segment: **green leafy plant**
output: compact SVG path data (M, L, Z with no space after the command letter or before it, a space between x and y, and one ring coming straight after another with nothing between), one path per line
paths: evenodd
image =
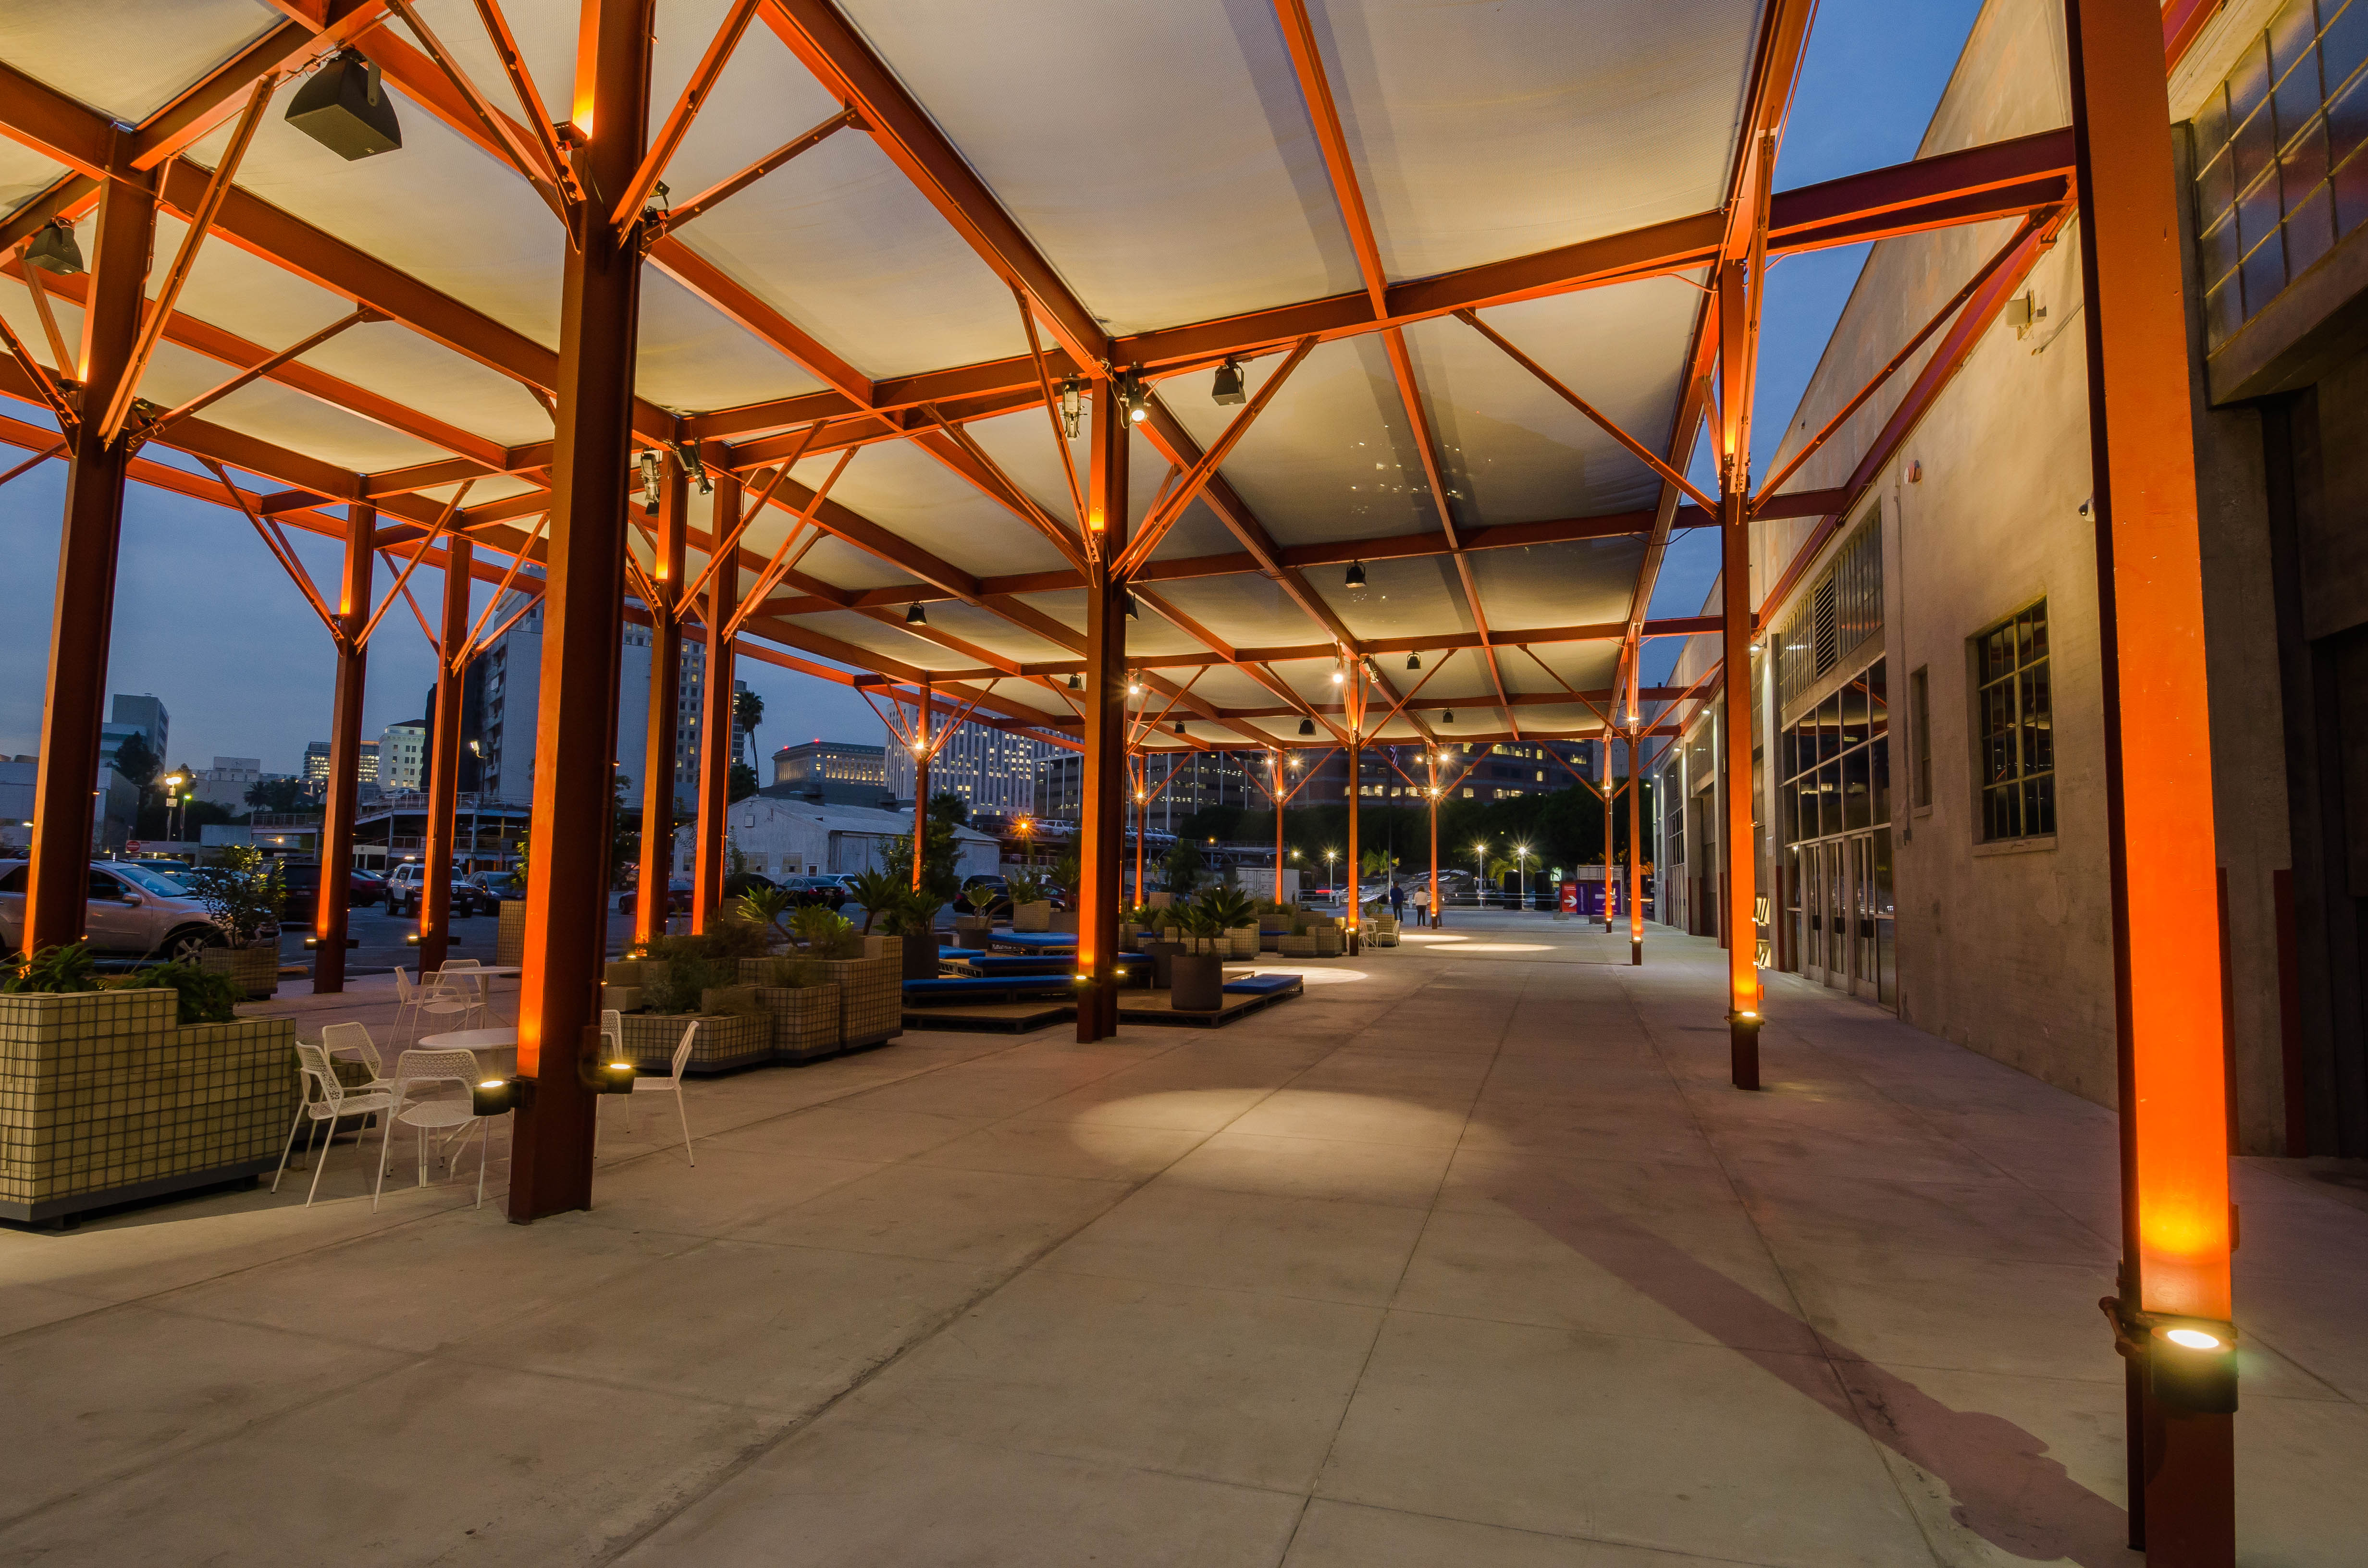
M780 888L751 887L737 899L737 912L743 920L778 931L787 940L794 934L794 914L799 911L795 897L789 890Z
M230 947L242 949L264 942L266 927L276 928L286 898L283 864L250 846L226 846L213 865L194 870L186 881L203 903Z
M72 944L40 949L28 959L19 958L6 981L0 983L0 992L14 994L69 994L100 990L93 958L85 941Z
M944 906L944 901L928 892L905 889L900 891L893 906L882 916L882 929L888 935L905 936L935 930L936 916Z
M777 960L774 968L774 984L779 987L796 989L811 989L832 983L831 977L821 962L812 958L791 958Z
M1049 897L1050 886L1048 879L1031 870L1024 869L1020 873L1008 879L1008 893L1014 904L1043 902Z
M866 913L860 934L870 936L874 923L897 903L906 890L906 884L888 870L874 869L857 874L853 880L853 892Z
M1219 930L1229 930L1256 923L1257 912L1251 901L1235 888L1220 885L1204 892L1195 902L1196 906L1206 910Z
M134 985L172 988L178 994L177 1022L184 1025L235 1021L235 1006L244 997L244 989L226 973L207 970L197 964L175 961L144 968L131 977Z
M1190 894L1205 873L1205 863L1199 847L1188 838L1179 838L1161 862L1170 889L1178 894Z
M719 932L697 935L665 937L650 942L650 957L664 961L667 967L663 981L652 987L647 1011L677 1014L699 1013L704 992L735 985L738 976L737 957L748 955L728 952Z

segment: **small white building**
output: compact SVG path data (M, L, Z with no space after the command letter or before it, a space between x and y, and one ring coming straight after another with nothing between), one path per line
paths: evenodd
M904 812L757 795L731 805L726 815L728 839L746 858L746 869L778 880L793 876L858 873L881 867L892 840L909 835L913 819ZM995 838L966 826L955 829L957 875L993 874L999 869L999 847ZM690 876L696 855L695 829L687 825L677 830L675 847L675 875Z

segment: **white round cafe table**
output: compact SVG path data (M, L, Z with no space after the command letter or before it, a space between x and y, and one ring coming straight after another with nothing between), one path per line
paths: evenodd
M417 1049L459 1049L470 1051L478 1057L481 1070L507 1077L515 1073L518 1031L514 1028L492 1028L452 1031L422 1037L415 1042Z

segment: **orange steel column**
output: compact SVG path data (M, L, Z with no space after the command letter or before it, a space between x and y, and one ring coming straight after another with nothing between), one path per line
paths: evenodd
M315 994L342 993L348 926L349 873L359 798L360 731L366 691L367 648L358 641L371 616L376 508L353 503L347 506L347 528L337 616L343 641L337 650L330 759L318 853L320 874L315 902L313 988ZM430 861L422 869L432 881L438 869Z
M155 199L154 176L126 169L102 182L79 365L88 416L67 439L68 470L33 815L34 823L21 945L26 954L78 941L85 934L95 807L122 507L129 453L127 442L100 443L96 427L127 367L142 320L144 279L151 261ZM128 159L131 138L118 134L118 155Z
M618 675L620 654L632 407L641 268L639 244L606 222L597 199L578 221L578 242L564 252L545 613L544 671L540 698L518 1055L518 1071L535 1085L517 1110L507 1214L516 1222L590 1205L595 1102L582 1069L598 1045L598 989L606 941ZM591 192L624 190L644 150L654 0L584 0L571 121L575 166Z
M922 886L928 824L928 808L931 751L931 681L926 670L919 678L913 758L915 772L915 790L914 852L912 861L913 886L916 891Z
M440 970L448 954L450 938L450 886L449 868L454 854L465 665L455 665L469 638L473 546L467 537L456 532L445 538L447 557L438 637L438 678L435 691L429 749L424 859L425 878L417 918L419 967L422 974Z
M1613 801L1615 790L1611 770L1611 744L1608 728L1600 744L1601 766L1600 790L1603 806L1603 856L1602 914L1604 932L1610 935L1613 928Z
M1756 864L1751 762L1752 703L1757 698L1751 675L1750 527L1745 509L1749 488L1749 390L1752 346L1744 290L1747 277L1758 276L1749 263L1729 263L1719 269L1721 408L1729 434L1720 499L1722 651L1722 786L1725 817L1720 836L1725 871L1724 920L1728 964L1731 1080L1736 1088L1759 1088L1759 1034L1761 1019L1761 985L1757 960Z
M1643 964L1643 923L1641 896L1642 784L1638 769L1638 732L1633 719L1627 745L1628 764L1629 851L1626 884L1633 966Z
M1087 508L1090 553L1086 571L1086 673L1078 845L1079 853L1078 924L1076 1040L1087 1043L1117 1033L1118 903L1122 864L1123 795L1126 786L1126 589L1108 564L1123 550L1129 528L1128 484L1130 426L1122 401L1107 381L1097 386L1092 401Z
M1443 900L1439 873L1439 842L1438 821L1440 792L1438 782L1438 753L1434 745L1427 750L1429 801L1429 925L1436 929L1443 923Z
M2177 205L2157 8L2148 0L2067 0L2100 590L2119 1058L2124 1248L2117 1308L2121 1342L2129 1351L2133 1544L2176 1568L2224 1568L2235 1561L2233 1415L2237 1399L2221 971L2209 916L2217 897L2199 533Z
M1348 874L1346 909L1348 926L1346 950L1354 955L1359 949L1361 914L1360 825L1361 793L1361 722L1352 718L1349 751L1349 806L1347 830ZM1364 675L1360 665L1350 676L1351 682L1361 683Z
M736 561L726 561L709 574L702 613L705 623L700 764L690 930L704 934L719 919L727 868L726 844L731 767L734 759L732 642L726 631L738 602L739 572ZM711 550L728 538L741 515L742 496L739 480L727 473L715 474L710 526Z
M642 819L634 941L639 948L666 934L668 924L674 859L674 816L679 729L682 629L679 609L671 601L684 580L688 473L677 460L665 461L654 568L655 587L668 602L651 604L649 706L646 722Z

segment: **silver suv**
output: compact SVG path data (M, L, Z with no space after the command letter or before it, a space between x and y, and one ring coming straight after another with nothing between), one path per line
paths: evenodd
M419 913L424 897L427 867L420 862L407 861L393 866L386 879L387 911L392 915ZM454 918L464 918L482 913L490 913L495 903L483 889L467 881L456 871L450 879L450 913Z
M130 862L95 862L90 866L85 920L86 937L93 951L194 960L204 948L223 946L225 939L200 901L180 882ZM28 867L24 860L0 861L0 949L16 950L22 943Z

